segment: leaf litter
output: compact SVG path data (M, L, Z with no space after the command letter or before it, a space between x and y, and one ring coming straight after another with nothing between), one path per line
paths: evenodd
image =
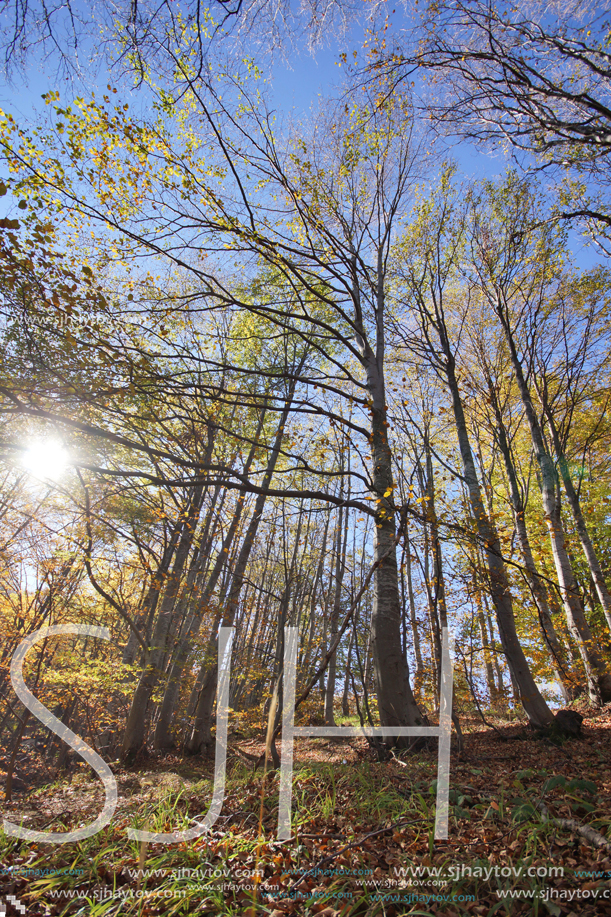
M242 740L229 749L227 788L221 815L211 831L186 845L139 844L126 836L128 826L170 831L191 826L206 813L210 802L214 761L200 758L150 758L133 767L113 766L119 789L119 803L110 826L80 844L50 845L29 843L2 835L1 894L15 896L27 909L27 917L198 914L345 917L411 915L579 915L583 917L611 914L611 709L586 710L582 737L556 745L520 724L502 725L495 731L465 720L465 748L460 756L453 749L451 766L449 838L434 842L437 746L379 761L364 740L300 740L296 752L293 780L292 837L289 843L277 843L279 772L262 773L253 763L265 748L262 739ZM21 773L21 785L41 781L2 806L4 818L41 830L68 830L95 819L105 799L102 786L83 765L61 779L46 783L43 764Z

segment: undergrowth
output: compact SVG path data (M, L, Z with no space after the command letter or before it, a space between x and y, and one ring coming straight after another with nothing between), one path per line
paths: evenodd
M313 739L293 774L292 837L289 843L277 843L279 773L266 774L237 758L230 759L223 812L211 831L193 841L169 846L137 843L126 836L128 826L163 832L190 828L206 814L212 791L211 773L203 775L199 766L174 759L157 762L145 771L118 771L121 801L110 826L79 844L53 845L33 844L0 835L3 892L14 895L26 906L28 917L76 915L136 917L147 915L312 915L445 915L584 914L605 914L611 910L611 900L600 897L608 889L611 866L607 849L594 847L576 832L558 827L558 818L571 819L607 837L611 819L606 773L607 750L576 743L544 755L537 739L501 745L489 736L479 739L489 758L473 754L452 763L449 840L434 842L436 751L380 762L369 756L361 740L350 744ZM29 827L63 830L91 821L104 794L84 770L71 779L40 787L21 802ZM46 822L43 801L52 798L63 810ZM6 816L15 821L16 806ZM502 897L520 891L522 898Z

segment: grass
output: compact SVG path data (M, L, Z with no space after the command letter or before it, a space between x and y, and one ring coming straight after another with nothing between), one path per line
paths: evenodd
M299 747L293 778L293 840L288 844L276 843L279 774L269 773L263 788L262 773L235 757L229 760L225 801L220 819L209 834L190 843L170 846L140 844L126 837L127 826L167 832L189 826L207 810L212 790L211 765L170 759L151 764L145 771L118 771L121 803L110 826L78 845L34 845L0 835L1 862L14 873L2 876L3 891L16 895L27 907L28 917L188 915L237 915L251 917L275 912L308 916L324 911L347 917L383 915L554 915L568 914L572 908L560 898L544 901L547 893L582 888L574 868L611 869L607 851L595 851L559 829L540 810L541 803L560 815L584 820L605 835L611 822L610 794L601 781L585 774L587 766L608 774L606 746L567 745L543 763L541 743L531 739L504 746L485 736L481 753L452 763L450 835L447 842L435 843L432 833L435 810L436 748L399 761L373 761L361 740L349 744L310 739ZM104 793L84 769L71 779L39 788L20 804L31 816L28 825L49 830L93 820ZM515 889L534 894L532 900L517 901L498 896ZM587 900L574 909L586 917L603 912ZM563 868L566 876L548 877L536 872L553 864ZM265 800L262 837L257 833L262 788ZM420 876L400 876L406 868L420 869ZM42 869L57 871L52 874L35 874Z

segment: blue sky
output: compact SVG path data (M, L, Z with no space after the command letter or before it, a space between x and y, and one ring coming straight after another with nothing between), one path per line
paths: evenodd
M301 54L292 56L290 62L276 63L271 73L272 96L279 110L285 112L294 111L297 116L306 116L316 104L319 96L335 95L341 88L342 68L337 65L341 51L361 46L362 42L354 31L348 40L336 42L327 47L321 48L313 55L304 50ZM510 163L510 159L499 145L498 149L479 150L471 143L453 141L448 138L446 145L448 154L457 161L463 176L467 179L495 178L501 176ZM599 251L573 229L569 234L569 244L580 267L585 270L601 262Z
M287 112L294 110L296 115L307 115L320 97L338 94L341 90L343 70L338 64L340 53L361 47L362 39L355 30L347 40L334 42L329 46L318 49L314 55L304 50L298 55L293 55L289 62L279 62L271 70L271 84L278 109ZM508 161L499 147L498 153L477 151L471 144L449 142L447 151L457 158L460 166L466 177L494 177L502 173Z
M266 75L270 81L271 101L278 112L298 120L314 113L321 97L338 95L345 71L339 65L341 51L347 51L350 57L353 48L362 49L364 34L361 25L355 25L345 38L337 38L319 47L313 55L305 47L285 61L278 58ZM25 119L31 118L36 110L40 111L44 106L40 95L50 89L58 89L64 98L74 95L88 95L95 90L106 90L106 84L115 80L106 70L96 76L85 73L85 83L71 85L69 81L54 74L50 65L43 69L32 54L26 73L15 75L13 85L0 78L0 106ZM494 178L502 174L510 161L502 149L482 151L467 143L448 140L446 144L448 154L455 158L465 179ZM598 252L573 230L569 242L581 268L587 268L600 261Z

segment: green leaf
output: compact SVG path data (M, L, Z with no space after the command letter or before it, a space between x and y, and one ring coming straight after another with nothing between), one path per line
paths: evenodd
M565 786L568 791L576 790L582 792L586 792L592 795L596 795L597 789L596 784L591 780L579 778L574 778Z
M565 787L567 782L565 777L562 775L553 775L544 782L542 789L542 793L544 794L558 787Z
M515 807L512 811L511 816L513 821L521 822L530 820L533 816L537 814L535 807L530 803L525 803Z

